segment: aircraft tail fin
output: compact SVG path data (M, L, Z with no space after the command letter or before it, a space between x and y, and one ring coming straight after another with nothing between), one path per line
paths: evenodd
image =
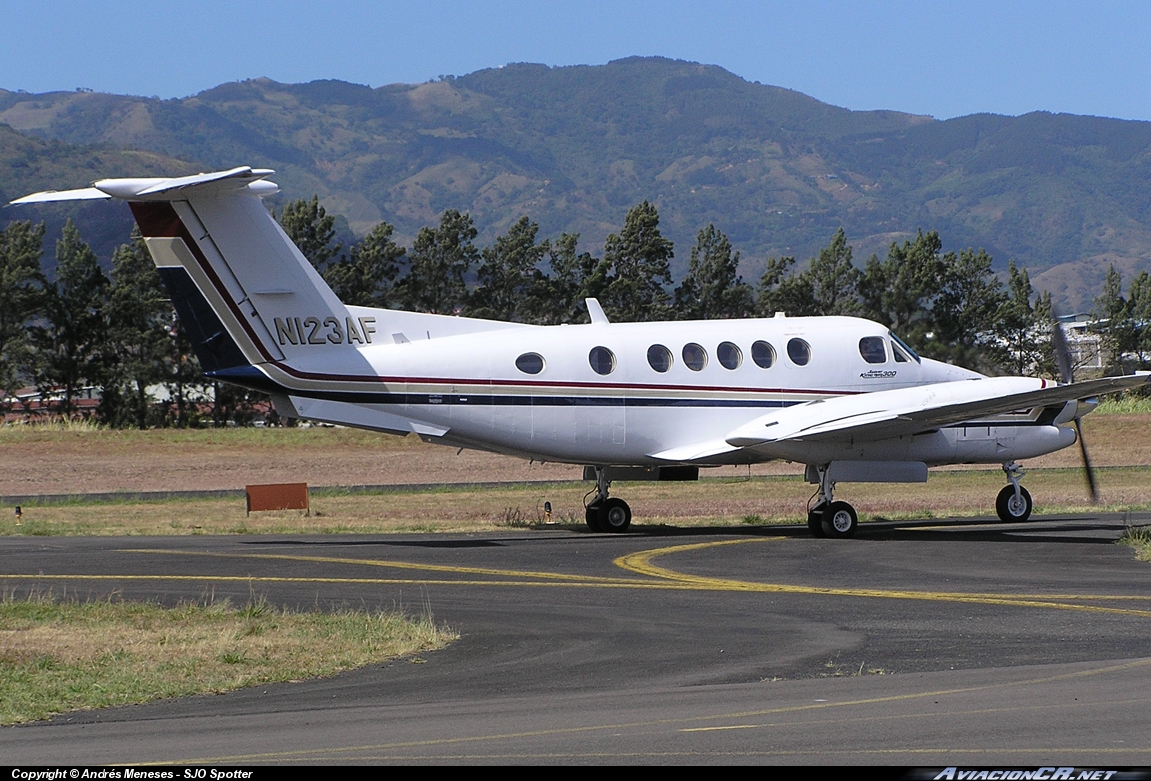
M358 307L354 314L341 302L261 203L261 198L279 191L275 184L264 180L273 171L241 167L225 171L172 178L102 180L87 189L33 194L12 203L37 203L79 199L114 198L128 201L136 221L206 374L247 386L267 384L255 365L333 357L333 352L348 351L373 342L376 318Z

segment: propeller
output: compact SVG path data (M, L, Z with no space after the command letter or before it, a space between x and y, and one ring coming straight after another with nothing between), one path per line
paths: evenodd
M1060 375L1061 382L1068 384L1073 383L1073 374L1069 348L1062 326L1059 322L1054 322L1052 329L1052 343L1054 350L1056 362ZM1081 453L1088 493L1093 504L1098 503L1098 495L1096 479L1083 436L1080 417L1076 416L1073 420Z

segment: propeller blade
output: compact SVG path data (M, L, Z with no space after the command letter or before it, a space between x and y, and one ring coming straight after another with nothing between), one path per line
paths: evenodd
M1097 485L1093 468L1090 461L1083 436L1080 419L1076 418L1074 421L1078 440L1080 447L1086 481L1089 495L1092 503L1097 505L1098 499Z
M1062 383L1067 384L1073 382L1070 353L1066 338L1060 323L1055 321L1052 326L1052 344L1060 377Z

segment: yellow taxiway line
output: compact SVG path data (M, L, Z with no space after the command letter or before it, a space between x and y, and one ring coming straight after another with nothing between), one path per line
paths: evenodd
M58 574L0 575L0 580L127 581L362 584L367 585L419 585L647 589L765 593L963 603L1079 611L1151 618L1151 610L1106 606L1087 602L1151 601L1151 595L1013 594L870 588L849 588L737 580L689 574L653 564L654 559L670 555L751 543L787 541L786 537L755 538L664 546L615 558L614 565L639 577L594 576L542 571L416 563L405 561L303 555L219 553L157 549L129 549L124 552L170 556L190 556L263 561L285 561L417 571L468 576L463 579L318 577L251 575L102 575Z

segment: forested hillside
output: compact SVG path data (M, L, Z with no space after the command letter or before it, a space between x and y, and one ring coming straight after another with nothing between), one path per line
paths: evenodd
M554 68L524 63L419 85L360 86L331 80L290 86L262 79L224 85L178 101L80 92L35 95L0 90L0 122L48 143L0 131L0 194L7 199L38 188L81 186L100 176L173 173L246 164L275 168L284 193L278 205L315 194L361 236L382 220L394 224L397 241L408 244L448 208L471 214L481 246L491 243L525 215L539 224L542 236L581 233L581 248L596 253L630 207L646 199L658 206L663 232L677 247L670 269L681 279L698 230L712 222L741 251L743 275L758 279L771 256L812 257L843 226L858 263L921 230L937 230L949 249L985 248L1002 272L1010 260L1028 268L1037 287L1052 290L1056 309L1088 309L1111 263L1128 277L1151 264L1151 123L1040 113L1016 117L978 115L943 121L889 111L859 112L838 108L793 91L746 81L720 68L658 58L632 58L603 65ZM101 235L81 217L82 233L100 249L124 240Z

